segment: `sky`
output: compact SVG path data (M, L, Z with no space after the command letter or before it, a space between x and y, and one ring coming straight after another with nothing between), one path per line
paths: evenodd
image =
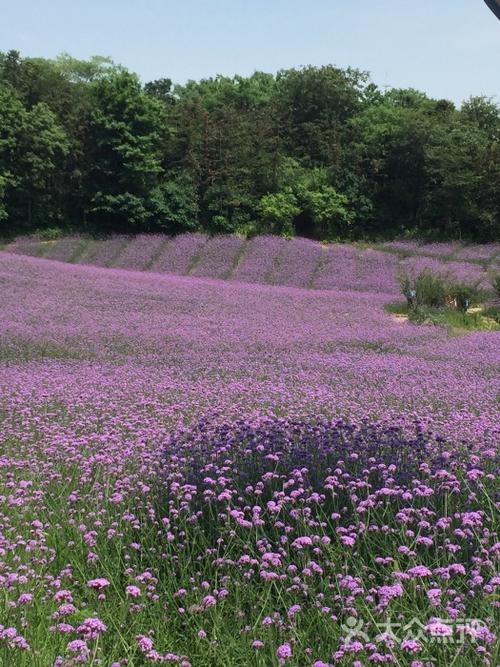
M482 0L143 0L15 0L0 0L0 50L18 49L24 56L54 57L65 51L78 58L87 58L95 54L108 56L140 75L144 82L165 76L177 83L217 75L250 74L256 70L271 72L284 68L329 64L345 67L350 66L368 71L379 86L414 87L434 97L450 99L458 104L471 95L491 95L500 104L500 23Z

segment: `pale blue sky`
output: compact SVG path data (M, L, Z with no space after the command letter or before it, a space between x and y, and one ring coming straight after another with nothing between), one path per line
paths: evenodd
M446 97L458 103L469 95L486 94L500 102L500 23L481 0L178 0L0 0L0 50L19 49L23 55L53 57L64 50L81 59L95 54L108 55L139 74L146 81L166 75L177 82L220 74L249 74L255 70L274 72L281 68L332 63L343 67L349 65L370 71L375 82L381 85L418 88L436 97Z

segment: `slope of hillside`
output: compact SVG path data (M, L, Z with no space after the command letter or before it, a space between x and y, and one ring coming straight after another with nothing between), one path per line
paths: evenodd
M68 236L49 241L31 237L19 237L6 248L8 252L29 255L79 264L88 264L103 267L155 272L254 283L318 289L353 290L394 294L398 292L398 276L400 272L417 273L427 267L436 272L448 273L456 279L477 283L486 288L490 287L492 273L499 270L500 244L469 246L451 243L419 244L407 241L387 243L372 247L349 244L323 244L303 238L287 239L275 236L260 236L249 240L236 235L207 236L199 233L190 233L174 237L141 234L136 236L115 235L100 239L77 236Z

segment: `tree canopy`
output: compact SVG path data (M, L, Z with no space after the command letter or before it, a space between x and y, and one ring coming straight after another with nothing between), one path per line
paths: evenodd
M3 235L52 227L69 227L93 232L159 230L174 233L185 231L298 234L316 239L385 238L403 235L488 240L500 238L500 107L486 97L472 97L459 108L446 99L433 99L414 89L379 89L365 72L328 65L233 77L217 76L176 86L168 76L143 84L137 76L103 56L81 61L64 54L54 60L22 57L17 51L0 52L0 229Z

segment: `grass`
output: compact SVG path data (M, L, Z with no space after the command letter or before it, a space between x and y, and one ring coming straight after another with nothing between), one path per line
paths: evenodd
M186 275L191 275L194 271L198 265L202 257L204 247L208 244L210 237L207 236L200 246L194 254L191 259L187 270Z
M311 274L307 287L311 289L315 288L317 278L325 265L327 258L328 247L323 245L321 247L321 253L319 257L315 267Z
M153 270L152 266L153 267L163 252L172 240L171 237L166 236L164 240L160 243L158 245L156 249L153 253L150 258L145 264L143 269L144 271Z
M389 304L385 307L387 312L396 315L405 315L413 324L430 324L446 328L453 335L458 335L476 331L500 331L500 318L498 312L491 307L481 306L479 310L472 309L466 312L462 312L449 308L441 308L423 307L409 308L406 303L398 301Z
M69 260L69 263L78 263L80 260L86 253L92 241L91 237L84 237L75 249L75 250Z
M24 362L39 359L54 359L58 360L79 359L88 358L90 354L79 351L72 347L59 344L49 341L39 341L37 342L19 338L6 341L0 341L0 362Z
M500 305L495 305L491 304L484 307L482 312L484 316L489 318L500 324Z

